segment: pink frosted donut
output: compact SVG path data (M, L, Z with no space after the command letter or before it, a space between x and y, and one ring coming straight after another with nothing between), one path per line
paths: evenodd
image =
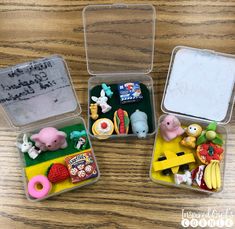
M46 196L47 196L51 189L51 184L47 177L43 175L36 175L38 176L34 176L30 181L29 179L28 186L28 192L30 196L35 198L37 199L42 198ZM37 185L40 185L41 187L39 190L37 187Z

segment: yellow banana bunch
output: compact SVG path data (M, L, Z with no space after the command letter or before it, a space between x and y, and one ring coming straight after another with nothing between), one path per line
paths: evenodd
M217 160L211 160L211 161L206 167L204 173L204 180L206 184L206 186L210 189L219 189L221 186L221 174L220 170L219 161Z

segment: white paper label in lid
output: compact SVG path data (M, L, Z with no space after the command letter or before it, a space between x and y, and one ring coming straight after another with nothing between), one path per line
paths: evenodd
M77 106L77 101L71 86L67 69L63 59L59 57L48 58L39 60L29 63L18 65L11 68L3 69L0 73L0 102L14 126L21 126L47 118L65 113L75 110Z
M181 48L176 52L172 65L172 69L168 80L168 85L166 89L164 101L164 108L171 112L203 118L220 122L224 120L233 100L233 92L235 80L235 58L201 50L186 48Z

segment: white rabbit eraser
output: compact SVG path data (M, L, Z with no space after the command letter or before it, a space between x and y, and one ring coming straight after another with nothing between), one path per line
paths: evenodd
M17 146L21 151L23 153L28 153L29 157L33 159L35 159L41 152L41 150L36 148L37 147L33 146L32 142L28 141L28 138L26 134L24 134L23 137L23 142L22 144L18 143L17 142Z
M105 96L105 91L102 89L100 93L100 97L99 98L95 96L92 96L91 99L95 102L96 102L97 105L101 107L102 111L102 113L106 113L112 109L112 107L111 106L107 104L108 99L109 98Z

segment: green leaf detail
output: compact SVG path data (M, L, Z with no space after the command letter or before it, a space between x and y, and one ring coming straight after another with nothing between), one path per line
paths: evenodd
M197 139L197 140L196 144L199 145L200 145L206 142L207 140L205 133L201 134Z
M211 141L214 142L212 143L222 146L223 144L223 140L217 135L215 139Z
M216 122L212 122L207 126L206 130L209 131L216 131L217 125L217 123Z
M48 176L49 173L51 168L54 164L53 162L48 168L46 172L46 176Z
M128 127L130 122L129 117L125 116L124 117L124 122L126 129Z
M117 126L118 128L120 124L120 120L118 116L119 115L116 115L116 120Z

